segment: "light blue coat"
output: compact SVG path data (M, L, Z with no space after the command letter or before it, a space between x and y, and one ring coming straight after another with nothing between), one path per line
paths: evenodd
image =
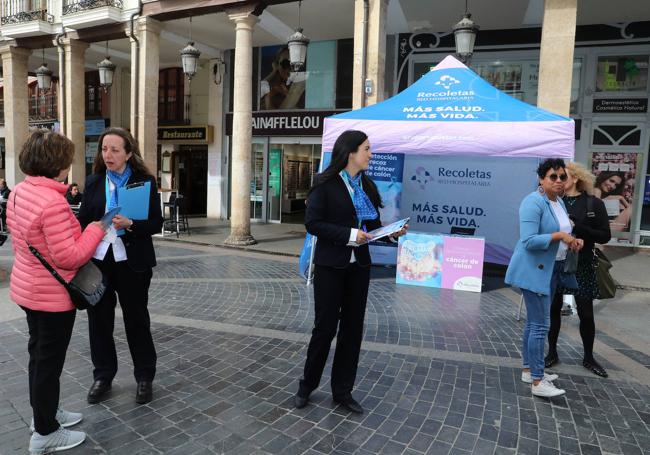
M550 295L550 284L556 256L559 246L559 242L551 242L551 234L560 230L560 225L547 196L535 191L524 198L520 206L519 213L520 238L517 244L506 273L505 283L540 294ZM574 275L562 275L562 281L564 286L577 289L577 283ZM561 198L556 198L565 212L566 208Z

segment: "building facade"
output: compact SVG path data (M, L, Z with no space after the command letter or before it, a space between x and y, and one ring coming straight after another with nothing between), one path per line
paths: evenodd
M303 0L300 5L296 0L203 0L199 2L175 0L35 0L23 2L1 1L4 129L0 128L1 171L11 186L22 178L16 164L17 152L31 126L60 129L76 143L77 155L70 179L81 183L90 169L101 128L111 125L129 128L137 138L149 167L156 173L163 198L175 190L184 196L185 209L190 215L231 220L231 244L251 243L250 222L302 223L304 215L304 200L320 164L323 119L329 115L380 101L403 90L455 48L451 27L464 13L457 2L440 0L434 9L406 0ZM616 173L620 194L630 207L616 232L616 242L631 245L650 245L649 153L648 68L650 53L650 7L631 0L621 0L616 6L604 0L550 0L544 1L494 0L469 4L480 27L470 67L498 88L520 99L576 119L576 160L600 173ZM292 71L285 41L298 25L311 38L304 69ZM201 54L192 80L183 73L180 51L191 39ZM117 66L111 89L99 88L96 64L108 54ZM54 72L52 89L45 93L35 88L34 71L44 60ZM612 218L617 208L609 201Z

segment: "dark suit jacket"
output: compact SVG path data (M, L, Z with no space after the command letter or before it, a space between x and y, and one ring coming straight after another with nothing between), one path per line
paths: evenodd
M133 220L132 232L126 231L122 238L127 254L127 262L131 269L138 272L145 271L156 265L155 253L152 240L152 235L161 232L163 221L160 204L160 197L157 191L157 183L153 176L133 174L127 184L147 181L151 181L148 220ZM83 228L92 222L100 220L105 213L106 199L105 180L106 174L92 174L86 179L84 196L79 215L79 220Z
M306 210L305 225L308 232L313 235L318 236L314 256L314 264L339 268L345 268L350 262L352 250L354 250L356 262L361 266L369 266L371 262L368 245L366 244L355 248L347 245L350 239L351 228L358 228L358 221L352 199L345 184L341 178L337 176L322 184L316 186L308 197ZM367 232L382 227L379 215L377 219L363 222Z
M572 206L564 201L570 218L575 224L572 232L576 237L584 240L584 246L580 252L580 257L581 261L590 261L593 256L594 243L605 244L611 239L611 235L609 221L606 209L603 201L596 197L583 192L575 201ZM592 212L587 209L590 204ZM587 203L591 199L591 204Z

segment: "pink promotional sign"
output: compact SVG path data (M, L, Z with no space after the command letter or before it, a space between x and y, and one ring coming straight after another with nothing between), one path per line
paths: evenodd
M457 236L451 236L436 234L409 233L399 239L396 280L397 284L403 284L477 292L481 292L483 266L485 242L483 238Z

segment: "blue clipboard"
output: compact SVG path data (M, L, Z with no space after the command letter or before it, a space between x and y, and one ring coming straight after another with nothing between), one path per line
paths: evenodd
M151 182L148 181L131 184L117 189L117 199L121 208L120 215L133 220L144 220L148 219L149 209Z

